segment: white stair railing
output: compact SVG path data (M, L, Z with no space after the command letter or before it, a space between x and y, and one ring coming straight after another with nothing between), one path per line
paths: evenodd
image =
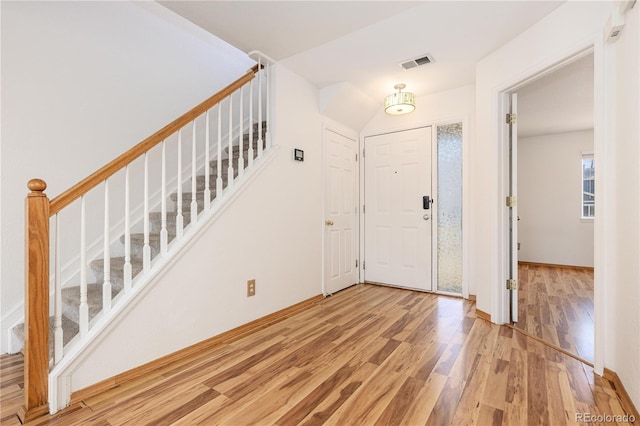
M126 302L133 289L146 283L152 272L158 270L174 253L182 239L190 237L198 222L219 208L229 190L238 183L267 151L264 134L270 127L269 122L263 123L263 109L269 119L269 87L267 69L259 59L257 66L244 76L59 196L49 202L44 193L46 186L42 180L30 186L32 195L46 198L50 220L53 224L52 247L47 246L53 266L52 293L46 300L53 300L53 366L65 359L65 343L75 331L64 329L68 322L77 322L78 333L70 343L81 348L96 324L108 322L117 305ZM59 231L79 222L79 249L74 249L73 237L63 238ZM191 126L191 151L187 163L183 163L183 134ZM187 206L188 218L183 215L183 187L190 187L190 202ZM30 345L48 341L48 336L30 336ZM96 189L103 182L105 187L99 198L95 196ZM66 208L79 199L80 210ZM217 139L211 140L212 125L216 129ZM211 174L215 174L214 188L210 187ZM222 170L223 161L227 161L227 170ZM234 170L234 158L237 152L238 159ZM25 327L33 319L27 316ZM225 182L222 172L228 173ZM254 122L254 109L258 111ZM257 151L253 146L257 138ZM25 353L26 363L30 355ZM49 234L48 228L41 231Z

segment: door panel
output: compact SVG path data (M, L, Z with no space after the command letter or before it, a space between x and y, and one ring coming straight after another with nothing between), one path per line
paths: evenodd
M324 262L325 274L324 287L325 293L330 294L350 286L358 281L356 262L357 256L357 165L356 159L357 147L357 142L328 130L325 133L325 245Z
M431 210L423 210L422 197L431 194L431 127L381 135L365 138L365 268L364 273L367 281L431 291Z

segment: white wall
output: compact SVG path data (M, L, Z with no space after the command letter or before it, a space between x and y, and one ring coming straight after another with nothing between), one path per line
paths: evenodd
M507 44L478 63L476 69L476 94L477 128L472 177L474 202L488 206L474 216L472 242L473 270L471 275L477 284L477 307L492 314L492 320L504 323L507 311L506 293L503 289L506 255L503 244L506 226L502 219L504 204L504 153L500 135L503 119L499 114L499 93L515 86L524 79L556 64L580 50L595 44L595 80L594 151L598 165L596 173L596 187L598 211L595 224L596 322L596 372L606 367L617 372L636 406L640 407L640 375L638 371L640 312L637 308L639 301L638 240L638 197L640 182L636 170L629 173L629 178L621 180L615 175L630 163L638 164L638 64L638 5L632 10L633 19L628 21L623 38L616 44L603 44L603 31L610 12L619 4L611 2L566 2L552 13Z
M510 89L524 80L554 65L572 55L578 50L587 48L600 38L609 13L614 5L603 2L566 2L546 17L514 39L479 62L476 67L476 142L472 147L471 156L474 160L471 172L473 203L484 207L475 211L472 221L471 250L473 259L471 276L477 284L477 308L491 314L494 321L503 322L507 316L507 299L502 294L502 286L506 265L506 253L501 252L505 238L506 226L502 228L500 220L504 213L504 169L506 153L500 143L500 135L503 130L503 117L498 109L500 92Z
M253 63L245 54L153 2L6 2L2 1L2 95L1 240L2 262L0 270L2 329L0 336L2 351L6 351L6 329L22 315L21 302L23 295L23 207L27 181L38 176L48 183L47 193L51 199L245 73Z
M261 173L190 247L164 275L153 282L148 292L138 299L135 309L120 319L113 330L93 347L81 366L76 365L69 369L72 390L77 390L121 372L198 342L306 299L321 294L322 229L321 162L321 124L315 88L282 66L275 70L276 82L273 142L279 146L276 156ZM245 295L247 279L256 279L256 296L249 298ZM292 157L293 147L305 150L305 162L296 162ZM144 340L144 345L134 344Z
M475 126L476 118L474 85L470 85L434 94L416 98L416 110L408 115L394 116L385 113L382 103L376 114L361 131L361 137L393 131L415 128L421 126L464 121L463 138L463 280L465 280L470 294L476 294L475 282L469 275L469 266L475 261L469 254L471 227L471 219L478 207L470 203L470 165L473 160L470 154L470 148L475 142ZM361 235L365 234L361 226ZM361 237L361 244L365 243Z
M605 345L607 349L607 367L615 371L621 378L637 409L640 409L640 313L640 246L640 172L638 167L640 158L640 5L637 5L628 13L624 30L619 40L615 45L616 64L615 85L616 94L614 132L615 147L616 199L615 229L616 249L614 253L616 276L607 286L607 309Z
M517 258L521 261L564 265L593 267L594 241L593 220L581 219L582 201L581 159L583 153L593 153L593 131L579 131L521 138L518 141L518 215L521 219L518 223L518 240L522 247Z

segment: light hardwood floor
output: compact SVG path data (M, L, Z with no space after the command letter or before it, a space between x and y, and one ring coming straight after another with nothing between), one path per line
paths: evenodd
M518 308L519 316L516 327L559 347L593 364L594 358L594 302L593 271L588 269L523 263L518 266L519 286L518 292L519 304Z
M577 413L624 415L624 410L609 381L594 374L590 367L527 337L511 328L493 325L476 317L474 303L459 299L372 285L358 285L321 301L305 311L239 339L217 346L74 405L51 417L39 419L32 424L95 425L215 425L319 425L419 425L495 425L574 424ZM2 425L15 425L15 400L20 397L20 357L2 358Z

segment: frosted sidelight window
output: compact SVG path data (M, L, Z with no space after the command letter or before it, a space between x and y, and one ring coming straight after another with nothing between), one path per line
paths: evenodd
M462 294L462 138L463 132L462 123L454 123L437 127L437 279L437 291Z

